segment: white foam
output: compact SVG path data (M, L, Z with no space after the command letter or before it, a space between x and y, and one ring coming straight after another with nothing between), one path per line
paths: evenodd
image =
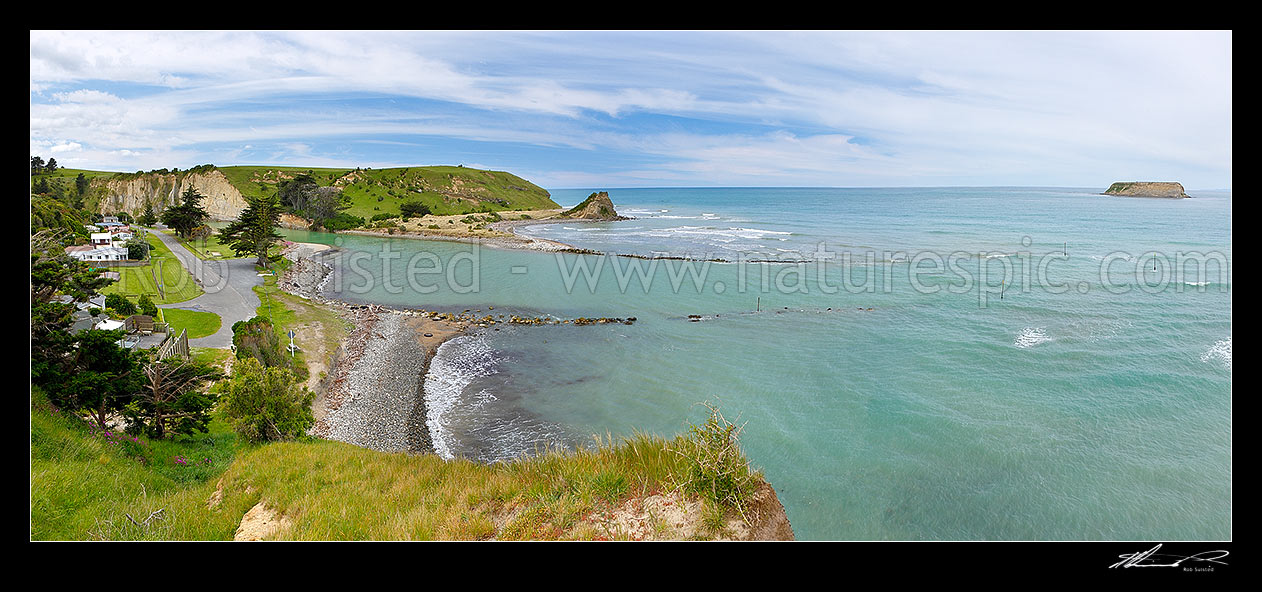
M442 458L449 460L454 458L455 437L450 428L453 418L451 413L461 402L465 388L477 378L494 374L497 363L494 352L481 336L462 336L451 340L441 345L430 364L424 383L424 396L426 407L426 421L435 453ZM483 391L474 395L475 400L486 401L486 397L494 397L489 393Z
M1205 286L1209 285L1210 282L1206 281L1200 282L1186 282L1185 280L1184 284L1190 286Z
M1050 341L1050 336L1049 338L1042 327L1029 327L1022 330L1015 340L1014 345L1019 348L1029 348L1045 342Z
M1201 357L1201 361L1207 363L1216 359L1223 363L1228 370L1231 371L1232 353L1232 338L1228 337L1227 339L1218 341L1205 352Z

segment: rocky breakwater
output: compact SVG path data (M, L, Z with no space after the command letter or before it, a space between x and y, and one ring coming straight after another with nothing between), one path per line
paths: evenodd
M1115 182L1102 195L1134 197L1167 198L1177 199L1182 198L1189 198L1181 184L1176 182Z
M103 195L98 207L100 213L110 215L119 212L126 212L134 217L141 215L148 206L157 214L168 206L177 204L186 189L192 188L205 197L203 205L213 220L235 220L247 205L245 198L221 171L212 167L208 169L199 167L188 171L176 172L122 173L93 181L93 188L101 188Z

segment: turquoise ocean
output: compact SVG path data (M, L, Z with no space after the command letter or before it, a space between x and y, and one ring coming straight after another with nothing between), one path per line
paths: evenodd
M342 258L325 292L346 300L452 312L636 318L634 325L494 327L454 339L441 346L423 385L436 452L493 463L550 446L587 446L593 435L678 434L704 417L703 401L717 404L727 418L744 425L741 447L777 491L799 540L1215 540L1232 537L1231 438L1231 193L1193 190L1187 200L1105 197L1095 188L986 188L677 188L608 190L619 212L634 219L614 222L541 224L518 227L517 232L600 252L672 257L653 259L508 250L475 244L286 231L289 239L342 246ZM592 190L555 190L557 203L575 205Z

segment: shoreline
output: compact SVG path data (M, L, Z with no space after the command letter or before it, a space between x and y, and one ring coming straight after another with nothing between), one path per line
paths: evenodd
M331 310L354 328L329 357L327 376L316 383L316 398L311 405L315 423L308 434L385 452L436 453L429 421L425 387L427 373L441 346L452 339L500 324L524 326L634 324L636 317L559 318L495 314L492 310L460 313L441 312L422 309L402 309L374 303L358 304L323 296L322 291L335 269L323 260L343 250L338 246L292 242L281 253L293 263L278 280L280 290ZM309 369L322 361L307 360Z
M331 356L328 374L321 384L311 408L317 421L307 433L316 437L335 440L385 452L433 453L424 397L425 374L440 344L466 333L470 323L418 310L401 310L374 304L355 304L325 297L320 293L333 268L321 260L339 247L309 243L294 243L282 252L293 264L279 280L278 286L286 292L333 310L338 316L356 327Z
M565 219L546 218L527 220L503 220L489 225L493 230L507 234L498 236L469 234L438 234L407 230L391 233L386 231L359 229L337 231L332 234L348 234L378 238L398 238L416 240L429 240L477 244L505 250L519 250L549 253L566 253L586 255L609 256L645 260L668 260L718 263L791 264L814 263L809 259L768 259L732 260L720 258L700 258L675 255L648 255L602 251L578 247L555 240L527 237L516 234L515 227L543 224L609 222L603 220ZM620 220L631 220L635 218L621 218Z

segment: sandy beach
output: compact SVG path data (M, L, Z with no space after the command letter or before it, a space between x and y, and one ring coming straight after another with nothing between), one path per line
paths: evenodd
M497 211L498 221L490 222L486 214L475 214L448 216L438 216L430 215L401 222L396 228L382 229L361 229L340 231L338 233L390 238L400 238L475 243L494 248L531 250L549 252L578 251L576 247L562 242L518 236L513 230L515 226L576 221L569 219L559 219L554 217L563 210Z

